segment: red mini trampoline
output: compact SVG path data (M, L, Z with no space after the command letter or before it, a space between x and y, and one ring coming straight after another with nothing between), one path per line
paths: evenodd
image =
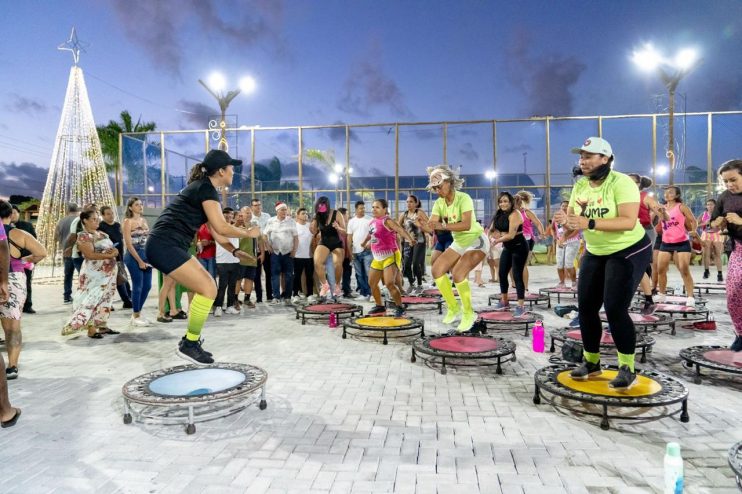
M651 329L654 332L663 332L669 330L671 335L676 335L675 320L667 314L656 313L654 314L643 314L636 312L630 312L629 314L637 330L643 330L644 335L645 334L649 333ZM605 312L600 312L600 317L601 321L606 323L609 322Z
M318 319L325 320L329 318L330 314L336 314L339 320L344 317L352 317L363 314L363 309L360 305L341 303L320 303L296 307L296 319L300 319L303 326L307 319Z
M727 288L725 283L715 283L701 282L699 283L694 283L694 291L698 294L699 298L703 293L708 294L712 292L722 293L726 292Z
M551 297L554 296L557 298L557 304L561 304L561 298L566 297L577 298L577 287L558 287L554 287L544 288L539 290L539 294L544 295L548 297L548 302L547 306L551 308Z
M437 308L439 314L442 314L442 307L443 301L441 297L423 296L402 296L401 299L403 308L412 310L419 309L428 310L432 307ZM391 300L387 300L385 305L389 308L394 306L394 302Z
M422 291L420 295L422 296L429 297L441 297L440 289L436 288L429 288L431 289L426 289ZM458 296L457 290L454 287L453 292L455 296Z
M561 328L550 331L551 340L550 353L555 352L555 340L563 344L567 339L582 342L581 333L579 329L565 328ZM636 338L636 348L640 348L642 352L640 362L645 363L647 359L646 354L656 342L654 338L644 333L637 333ZM601 352L605 352L609 355L615 355L615 344L610 333L604 330L601 340L600 345Z
M540 293L526 293L524 300L530 309L534 306L543 303L549 303L549 298L547 295ZM493 294L488 296L488 305L492 305L500 300L501 296L500 294ZM517 299L517 292L509 292L507 296L512 306Z
M702 380L701 367L705 367L720 372L736 375L742 375L742 352L733 352L728 347L705 345L689 347L680 351L680 356L683 361L684 367L691 369L695 366L696 372L694 379L694 384L701 384Z
M508 330L516 330L524 328L524 336L528 336L530 327L538 320L543 320L543 317L538 314L531 312L526 312L522 317L514 317L513 312L505 310L482 311L478 312L479 319L487 329Z
M664 304L656 304L655 309L655 313L661 313L668 314L672 317L677 317L677 315L682 315L683 319L695 320L702 319L708 321L710 312L708 309L700 307L692 307L684 305L662 303Z
M440 367L441 374L447 374L447 366L487 366L496 365L496 374L502 374L501 363L516 360L515 350L516 346L513 341L490 336L476 335L455 335L451 336L444 335L417 338L412 344L411 362L415 363L419 355L430 368Z
M424 338L424 321L408 316L399 317L385 316L366 316L364 317L359 317L348 320L343 323L343 329L342 338L346 339L348 334L359 337L376 338L382 338L384 345L388 344L388 338L402 338L420 335Z

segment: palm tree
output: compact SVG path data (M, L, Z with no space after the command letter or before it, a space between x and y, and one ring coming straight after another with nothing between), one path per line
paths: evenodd
M121 122L110 120L106 126L100 125L96 127L101 144L101 148L106 169L109 172L116 171L119 152L119 134L124 133L135 133L139 132L143 133L152 131L156 129L156 122L142 122L140 117L134 125L130 114L126 109L120 113Z

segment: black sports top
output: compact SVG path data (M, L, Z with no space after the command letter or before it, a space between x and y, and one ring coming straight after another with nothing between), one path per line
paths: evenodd
M509 217L511 213L506 213L500 210L494 215L493 221L495 230L505 234L509 233ZM514 248L525 241L525 238L522 233L523 224L518 227L515 237L513 239L503 242L503 247L510 249Z
M332 226L336 219L337 210L333 210L332 215L328 223L328 224L318 224L321 235L320 244L326 247L331 251L342 247L343 245L336 228Z
M202 202L209 200L219 201L219 195L209 179L205 178L193 182L182 189L172 202L165 208L150 231L150 236L169 243L174 244L187 250L200 226L208 221Z

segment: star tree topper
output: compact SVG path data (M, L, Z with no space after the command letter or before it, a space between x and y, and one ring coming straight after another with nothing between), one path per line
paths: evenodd
M68 51L72 52L74 63L76 66L79 62L79 58L80 52L86 52L85 48L89 45L79 40L76 33L76 29L77 28L73 27L69 39L63 43L58 46L58 50L64 51Z

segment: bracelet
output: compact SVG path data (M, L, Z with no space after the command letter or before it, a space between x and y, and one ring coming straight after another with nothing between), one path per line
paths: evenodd
M235 252L239 251L240 250L239 248L235 248L235 250L234 248L232 252L231 252L234 257L236 257Z

